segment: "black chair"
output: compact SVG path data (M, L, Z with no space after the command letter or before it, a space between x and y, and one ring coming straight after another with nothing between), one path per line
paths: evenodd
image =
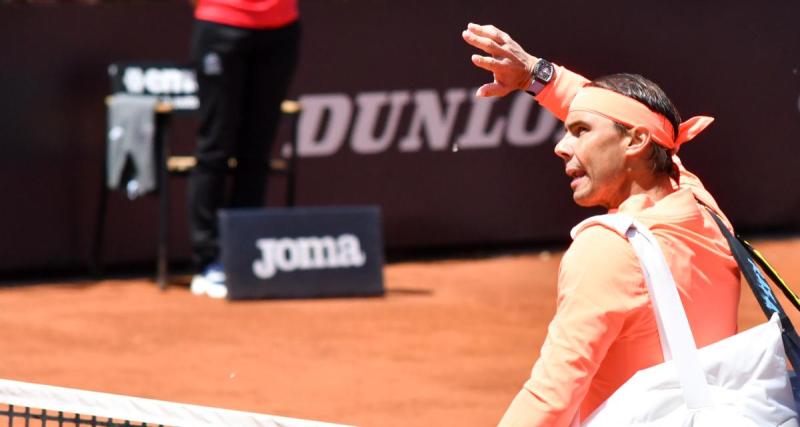
M168 281L168 247L170 203L169 179L175 177L185 177L197 163L193 156L172 156L168 136L171 123L174 115L190 115L194 113L198 104L196 94L196 82L192 84L194 73L191 68L179 65L159 63L116 63L109 67L113 94L124 93L158 97L155 112L154 155L156 159L158 189L155 193L159 197L157 246L156 255L156 280L161 290L165 289ZM282 113L289 118L292 131L290 154L286 157L272 158L269 163L269 174L286 174L286 193L285 206L290 207L294 206L296 185L297 121L301 108L298 102L286 99L281 106ZM104 156L102 176L95 225L93 244L89 262L90 272L97 277L102 273L103 265L102 253L108 204L109 187L106 183L106 156ZM168 83L161 84L154 88L148 88L143 82L148 73L160 73ZM230 171L236 168L236 159L232 158L228 161ZM158 91L167 88L167 93ZM154 81L151 74L149 81Z

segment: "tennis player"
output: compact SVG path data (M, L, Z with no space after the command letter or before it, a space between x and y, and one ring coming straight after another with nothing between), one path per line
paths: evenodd
M492 73L493 81L478 88L477 96L503 96L518 89L530 92L540 104L564 122L566 133L555 148L555 154L564 161L566 178L575 202L582 207L601 206L611 212L627 213L650 228L660 244L676 282L698 348L736 334L739 291L739 272L725 239L704 204L723 216L715 201L696 176L687 171L676 154L681 145L693 139L714 120L709 117L694 117L682 123L676 108L658 85L639 75L616 74L591 80L528 53L507 34L493 26L469 25L462 35L466 42L487 54L471 56L473 64ZM663 362L657 326L638 259L625 237L599 224L573 228L573 241L563 257L558 274L557 310L529 379L524 383L499 424L503 426L570 426L585 419L635 372Z

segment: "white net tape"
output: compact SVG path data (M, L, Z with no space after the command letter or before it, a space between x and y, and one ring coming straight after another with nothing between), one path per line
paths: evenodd
M248 427L333 427L342 425L299 419L186 404L74 389L0 379L0 403L38 409L124 420L136 422L179 427L218 427L225 426Z

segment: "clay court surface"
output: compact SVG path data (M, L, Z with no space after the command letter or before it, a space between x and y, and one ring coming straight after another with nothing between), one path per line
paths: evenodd
M93 281L0 288L0 330L4 331L0 368L2 378L365 426L493 426L528 374L540 346L555 305L554 288L560 253L539 252L479 259L389 264L385 269L386 295L382 298L233 302L194 297L185 286L172 286L162 293L149 279ZM791 284L800 284L800 238L754 242ZM743 329L763 320L749 291L744 288L739 321ZM791 313L796 325L800 316Z

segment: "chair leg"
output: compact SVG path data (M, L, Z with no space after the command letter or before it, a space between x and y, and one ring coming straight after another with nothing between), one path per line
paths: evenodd
M102 255L104 239L105 224L107 212L108 198L108 194L109 190L106 184L105 179L107 161L104 157L102 164L102 172L100 182L101 182L98 200L98 204L95 219L95 228L89 262L89 269L90 275L96 279L99 279L103 272L103 262Z
M157 120L156 135L159 190L159 225L158 232L156 278L160 290L165 290L167 285L168 277L168 248L169 232L170 202L169 179L167 167L167 160L169 157L169 150L167 142L167 136L169 121L169 115L165 114L157 114Z

